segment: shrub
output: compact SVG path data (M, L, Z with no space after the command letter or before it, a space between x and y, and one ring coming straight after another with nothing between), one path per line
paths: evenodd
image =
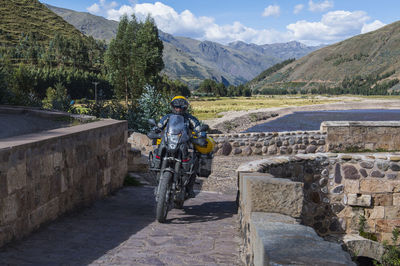
M72 104L73 104L70 97L67 93L67 89L65 87L62 83L57 83L54 89L50 87L48 88L46 92L46 96L42 101L43 107L47 109L53 109L68 112L72 112L73 110Z

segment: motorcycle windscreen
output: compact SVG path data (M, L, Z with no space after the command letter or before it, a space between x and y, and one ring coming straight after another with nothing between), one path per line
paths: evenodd
M187 133L187 128L184 119L184 117L180 115L171 115L168 122L168 135L177 135L182 134L181 137L183 142L188 141L189 139L189 137Z

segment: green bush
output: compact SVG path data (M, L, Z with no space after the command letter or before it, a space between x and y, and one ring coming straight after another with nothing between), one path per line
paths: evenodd
M42 101L43 107L47 109L53 109L68 112L72 112L73 108L71 98L67 93L67 89L65 87L62 83L57 83L54 89L50 87L48 88L46 92L46 96Z

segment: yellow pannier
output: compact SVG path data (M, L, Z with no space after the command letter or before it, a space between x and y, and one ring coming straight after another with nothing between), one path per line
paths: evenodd
M198 145L194 145L195 149L202 154L208 154L213 151L215 146L215 142L211 137L207 137L207 146L203 147Z

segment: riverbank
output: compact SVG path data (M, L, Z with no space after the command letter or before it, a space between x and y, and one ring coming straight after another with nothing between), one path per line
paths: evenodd
M254 110L244 111L231 111L220 113L222 117L203 121L210 126L210 128L220 133L236 133L241 132L256 125L271 121L280 117L300 111L314 111L337 110L366 109L400 109L400 100L376 99L368 99L360 97L335 97L338 101L337 103L312 105L302 106L266 108L262 108ZM261 119L257 119L258 116Z

